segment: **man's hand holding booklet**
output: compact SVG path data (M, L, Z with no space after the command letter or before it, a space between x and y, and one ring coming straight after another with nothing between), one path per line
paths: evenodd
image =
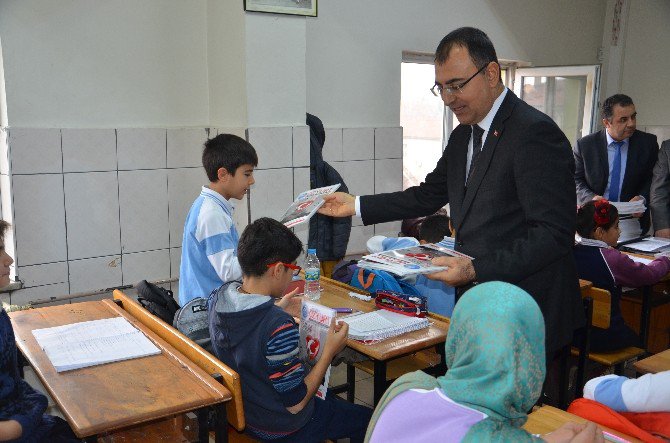
M298 195L294 202L290 206L280 220L285 226L290 228L309 220L324 203L324 197L333 193L340 187L340 184L333 185L305 191Z

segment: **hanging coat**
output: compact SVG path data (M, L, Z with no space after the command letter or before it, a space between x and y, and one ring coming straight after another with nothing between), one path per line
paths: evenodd
M308 248L316 248L318 257L321 261L328 260L339 260L345 256L351 230L352 222L351 217L337 218L317 214L310 219L308 244ZM336 169L323 160L322 152L325 139L325 131L321 120L317 117L308 113L305 121L310 128L310 189L337 184L342 184L337 191L348 192L348 189L341 176Z

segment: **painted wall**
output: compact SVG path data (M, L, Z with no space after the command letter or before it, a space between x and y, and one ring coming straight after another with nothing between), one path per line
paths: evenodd
M670 126L670 91L667 86L670 82L670 58L668 54L670 50L670 2L663 0L631 0L627 23L624 58L621 81L621 91L631 96L635 102L638 113L638 124L649 125L665 125Z
M185 2L177 0L116 0L91 2L87 0L54 1L34 0L3 0L0 4L0 35L2 39L8 107L9 126L18 127L109 127L194 126L209 124L206 2L202 0Z
M212 126L239 128L245 128L247 124L245 28L245 14L239 2L214 0L207 0L207 57L209 96L209 121Z
M597 64L597 50L602 40L605 0L588 1L572 0L557 2L553 0L457 0L446 2L439 0L425 0L421 2L411 2L400 0L340 0L336 2L320 2L319 7L319 18L307 20L307 109L321 118L327 126L395 126L399 125L400 67L402 50L433 52L440 39L450 31L460 26L474 26L485 30L494 42L499 57L529 61L537 65Z
M252 127L305 125L306 87L305 72L306 32L305 17L300 17L258 13L246 13L246 70L248 125Z

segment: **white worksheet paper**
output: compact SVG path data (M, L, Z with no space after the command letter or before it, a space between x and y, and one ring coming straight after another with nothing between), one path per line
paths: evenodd
M160 350L140 331L122 317L113 318L82 322L55 327L33 330L32 332L38 343L45 352L58 372L145 356L159 354Z

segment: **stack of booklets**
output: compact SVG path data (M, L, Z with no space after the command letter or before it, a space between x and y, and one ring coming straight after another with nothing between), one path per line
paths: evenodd
M45 351L57 372L61 372L91 366L152 355L160 354L160 349L153 344L144 334L122 317L104 319L82 322L60 326L33 330L33 334L40 347Z
M292 227L305 222L309 220L324 203L324 197L335 192L340 186L340 184L333 185L305 191L298 195L294 202L290 206L280 220L286 227Z
M371 312L356 314L345 317L341 319L349 325L348 337L352 339L368 342L375 342L399 335L404 333L426 328L430 327L430 321L426 318L413 317L385 310L377 310Z
M444 271L446 267L434 266L431 261L433 258L446 256L455 257L463 257L473 259L469 256L453 250L453 239L445 240L442 242L433 244L427 244L392 250L366 255L358 262L359 267L372 270L382 270L391 273L400 277L405 277ZM452 242L451 245L443 242Z
M658 237L648 237L633 243L629 243L624 246L630 250L644 252L649 253L664 252L670 250L670 239Z
M643 200L636 200L638 201L620 202L609 202L617 208L619 215L628 215L636 213L641 213L645 212L646 208Z

